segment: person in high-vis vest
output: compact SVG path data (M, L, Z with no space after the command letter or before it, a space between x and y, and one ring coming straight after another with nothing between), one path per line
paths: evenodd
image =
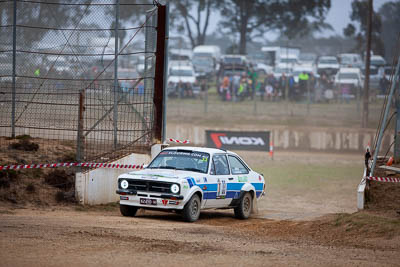
M303 71L303 72L300 73L298 77L299 79L299 84L300 94L304 94L307 90L307 84L309 79L309 75Z

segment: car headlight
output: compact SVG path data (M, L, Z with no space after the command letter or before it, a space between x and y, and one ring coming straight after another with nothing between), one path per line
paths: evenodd
M176 194L177 193L179 192L179 186L176 184L172 184L170 189L172 193Z
M126 180L122 180L120 184L121 188L123 189L127 189L129 185L128 181Z

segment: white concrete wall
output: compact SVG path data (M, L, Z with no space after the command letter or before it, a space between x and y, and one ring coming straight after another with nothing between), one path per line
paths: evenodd
M352 152L363 152L368 144L372 144L373 139L375 135L375 130L371 129L364 129L313 127L305 127L265 126L261 125L257 127L248 128L239 126L228 129L199 126L195 126L188 124L182 124L176 125L172 124L168 124L167 129L167 136L182 140L190 140L194 145L205 146L205 130L224 130L271 131L275 149L299 150L306 151L313 150L311 151ZM393 142L393 134L389 132L384 136L382 147L384 151Z
M117 177L122 174L133 170L131 169L121 169L99 168L85 172L76 174L75 187L75 195L80 204L87 204L91 205L102 204L118 201L120 197L115 193L117 189ZM138 165L150 163L150 155L144 154L132 154L111 163L120 164L133 164Z

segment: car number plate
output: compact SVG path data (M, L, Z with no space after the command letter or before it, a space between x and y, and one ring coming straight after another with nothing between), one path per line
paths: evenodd
M157 201L156 199L152 199L140 198L140 204L151 205L157 205Z

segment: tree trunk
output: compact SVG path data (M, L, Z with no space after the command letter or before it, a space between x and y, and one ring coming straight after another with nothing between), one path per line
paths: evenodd
M239 54L245 55L246 54L246 50L247 34L247 18L246 20L242 19L240 27L240 33L239 50Z

